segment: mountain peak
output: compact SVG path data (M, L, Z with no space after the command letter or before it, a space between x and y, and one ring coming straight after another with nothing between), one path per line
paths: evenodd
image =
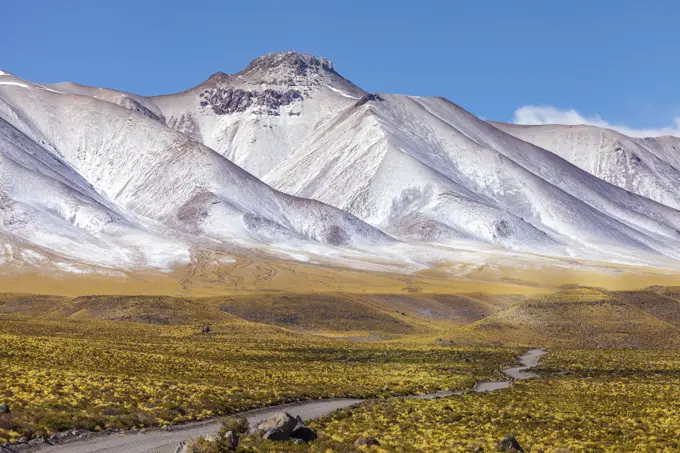
M302 76L310 74L317 74L326 71L335 73L333 65L329 60L323 57L317 57L311 54L306 53L302 53L292 50L279 53L270 53L255 59L239 74L243 75L252 73L276 71L286 73L293 76Z
M258 89L271 89L279 91L297 90L304 95L310 95L312 87L327 86L344 96L358 99L366 93L336 72L333 63L326 58L290 50L279 53L270 53L252 60L246 68L239 72L232 74L218 72L198 86L202 88L211 87L229 87L252 91L254 86Z

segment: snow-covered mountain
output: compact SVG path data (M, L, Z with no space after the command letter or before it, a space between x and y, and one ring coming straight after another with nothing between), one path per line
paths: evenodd
M196 139L256 176L260 177L288 158L314 130L365 95L366 93L338 74L328 60L294 52L286 52L279 54L271 54L255 59L241 72L231 75L216 73L205 82L183 93L150 98L165 116L168 125Z
M637 166L602 151L597 159L587 150L599 134L616 133L586 127L588 139L570 136L570 129L524 128L485 122L445 99L367 93L337 73L330 61L294 51L257 57L244 71L231 75L217 73L198 86L181 93L151 97L69 83L40 85L0 72L0 246L72 260L112 267L162 267L187 260L191 251L232 246L262 250L301 249L327 257L427 265L428 260L455 262L473 248L521 253L671 267L680 266L680 199L674 182L680 181L675 139L638 140L612 135L625 156L638 156Z
M164 245L171 232L216 241L246 240L269 244L312 241L333 246L349 247L390 243L392 239L348 213L314 200L306 200L278 192L201 143L166 126L158 115L139 108L142 102L128 103L129 96L115 96L115 92L86 89L69 84L65 91L26 82L6 73L0 76L0 186L2 230L25 238L38 246L107 264L151 264L159 258L157 249L170 250L179 248L176 241Z
M496 127L516 137L549 150L582 169L617 186L680 210L680 138L671 136L644 138L631 138L613 130L584 125L580 126L545 125L525 126L499 123L495 123Z

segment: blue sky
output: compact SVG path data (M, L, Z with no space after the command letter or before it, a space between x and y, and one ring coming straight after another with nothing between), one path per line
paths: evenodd
M473 1L420 0L264 1L84 0L23 0L4 3L0 12L1 35L0 68L35 82L73 81L146 94L177 92L195 85L216 71L236 72L264 53L293 49L330 58L340 73L368 91L444 96L485 119L533 121L581 119L637 128L659 128L673 125L680 112L680 61L678 57L680 2L668 0L528 1L519 0ZM521 106L554 106L552 110L519 111Z

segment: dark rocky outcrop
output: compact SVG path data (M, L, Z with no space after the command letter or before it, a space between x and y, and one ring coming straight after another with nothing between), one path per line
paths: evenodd
M155 120L163 124L166 124L166 120L164 116L156 114L144 106L139 102L132 98L126 96L121 99L120 104L121 106L141 114L147 117Z
M316 431L306 426L300 416L296 417L297 424L290 436L291 438L302 441L306 443L310 442L318 438Z
M271 89L267 89L259 95L258 93L256 104L264 106L272 112L277 111L280 106L287 105L299 100L303 100L303 97L298 90L289 90L285 92L278 91Z
M278 429L270 429L263 434L262 439L266 440L275 441L285 441L290 439L289 435Z
M370 94L365 95L358 100L355 104L354 107L359 107L369 102L374 101L383 101L383 98L381 97L377 94L370 93Z
M278 116L280 107L291 104L298 101L305 99L299 91L292 89L285 91L279 91L272 89L267 89L261 92L256 90L248 91L239 88L225 87L215 87L206 89L200 93L200 105L203 107L210 107L217 115L224 115L243 112L253 105L262 107L256 113Z
M524 453L524 451L517 440L512 436L508 436L500 441L498 444L498 450L502 452L515 452Z
M227 89L218 88L203 91L200 95L201 99L200 105L204 107L209 106L212 108L213 112L219 115L223 115L240 112L243 112L253 104L253 99L256 95L256 92L246 91L242 89L226 88Z

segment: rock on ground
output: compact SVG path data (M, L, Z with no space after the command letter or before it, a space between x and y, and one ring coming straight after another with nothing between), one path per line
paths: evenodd
M508 436L502 440L498 443L498 447L499 451L506 452L515 452L524 453L524 451L517 440L512 436Z
M354 443L355 446L379 446L380 444L378 440L373 437L362 437L357 439Z
M239 440L239 436L235 433L233 431L229 431L224 435L224 439L227 446L228 450L233 451L234 451L238 448Z
M287 436L291 434L298 424L298 421L287 412L279 412L270 418L259 425L258 428L266 432L272 430L278 430L282 432Z
M285 441L290 439L290 436L284 432L278 429L271 429L267 431L266 431L262 437L262 439L266 440L275 441Z

